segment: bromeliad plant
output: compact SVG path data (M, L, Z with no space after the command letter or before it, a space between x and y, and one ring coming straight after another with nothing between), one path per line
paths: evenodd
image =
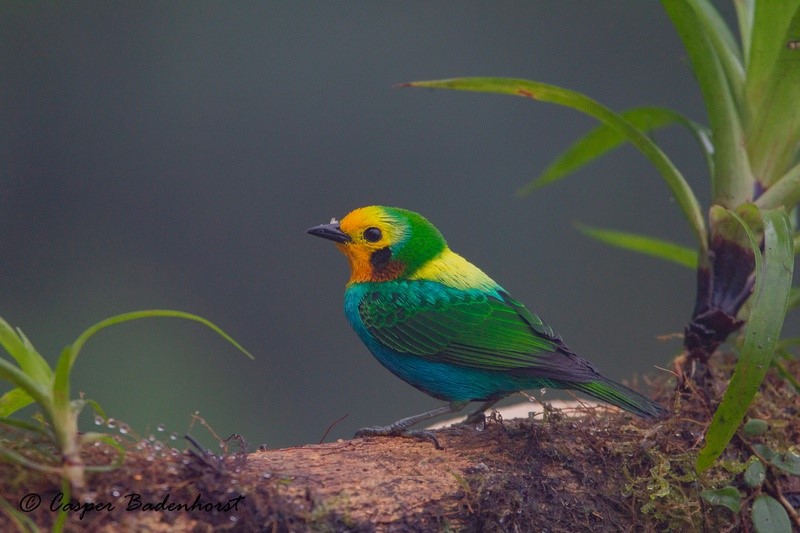
M13 388L0 397L0 425L10 426L31 435L31 441L37 441L43 438L55 449L57 455L43 460L34 460L17 449L0 442L0 457L40 471L58 473L74 488L84 487L84 471L88 469L96 471L110 468L99 466L86 467L81 457L81 447L87 443L100 441L115 447L122 452L121 447L108 435L92 432L78 435L78 415L88 403L100 416L105 417L100 408L95 402L81 398L72 400L70 390L70 377L73 365L85 343L95 334L110 326L134 320L153 317L173 317L199 322L210 328L252 359L252 355L216 325L202 317L184 312L171 310L146 310L117 315L96 323L85 331L71 344L62 351L55 368L51 368L20 329L14 329L0 317L0 344L16 363L0 356L0 378L12 384ZM15 412L35 402L40 409L46 425L40 426L11 417Z
M588 227L583 231L611 244L665 258L697 270L696 305L684 333L684 354L678 360L679 387L705 391L710 379L709 358L722 342L746 324L745 336L736 370L706 436L706 444L697 461L699 471L708 467L724 449L740 423L772 360L786 312L793 270L793 249L800 236L794 236L789 216L800 200L800 0L765 1L741 0L734 2L739 26L739 42L708 0L662 0L663 6L682 39L704 100L710 125L709 130L668 109L644 107L617 113L582 93L534 81L502 78L468 78L412 82L404 86L451 89L508 94L568 106L598 119L603 124L576 143L535 180L520 190L523 194L553 182L626 141L632 144L654 164L676 199L697 240L697 250L645 236ZM700 143L707 159L713 199L706 217L683 175L647 133L675 122L688 128Z

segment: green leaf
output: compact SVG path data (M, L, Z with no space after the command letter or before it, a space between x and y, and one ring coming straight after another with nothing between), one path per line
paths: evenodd
M101 406L94 400L89 399L85 399L84 402L91 407L95 414L101 417L105 421L109 420Z
M787 311L791 310L797 307L800 302L800 288L796 287L792 287L790 291L789 297L787 303Z
M9 519L13 524L18 532L25 533L39 533L40 529L33 520L20 511L15 505L10 504L7 500L0 496L0 509Z
M516 193L521 196L526 195L539 188L559 180L595 159L616 148L628 140L624 134L607 124L601 124L583 136L547 167L538 177L519 189ZM707 129L674 111L659 107L638 107L620 113L621 117L628 121L631 125L643 132L648 132L677 123L685 126L693 133L708 161L712 165L713 146Z
M17 388L22 389L46 410L52 405L50 391L46 388L44 384L34 381L30 376L15 365L4 359L0 359L0 379L10 382Z
M182 311L172 310L143 310L120 314L107 318L99 322L88 328L75 340L71 347L75 358L82 348L86 341L101 330L111 326L135 320L163 317L168 318L178 318L198 322L204 325L215 332L238 350L251 359L255 359L251 353L244 348L235 340L218 326L209 320L200 316Z
M767 432L769 427L768 422L762 419L750 418L744 425L744 431L746 435L751 436L755 436L762 435Z
M719 506L723 506L735 513L739 513L741 506L741 496L738 490L732 486L726 486L726 487L719 489L701 491L700 496L711 505Z
M793 337L789 338L784 338L779 341L778 345L778 349L788 352L791 347L796 346L800 346L800 337Z
M10 418L0 418L0 425L6 425L18 429L29 431L43 435L48 435L47 426L35 424L27 421Z
M776 369L779 374L782 378L787 380L794 389L796 394L800 394L800 380L796 377L788 370L777 360L773 360L773 365Z
M771 463L773 459L777 457L779 454L767 446L762 444L754 444L753 449L767 461Z
M585 95L568 89L529 80L502 78L457 78L441 80L420 81L403 84L408 87L420 87L495 93L519 96L566 106L590 115L613 128L622 134L654 164L661 174L682 210L696 237L703 257L708 249L705 221L698 201L685 179L671 161L655 143L642 132L618 114Z
M761 494L755 499L752 509L752 519L754 528L757 533L791 533L791 523L787 513L783 506L777 500L766 494Z
M585 235L610 245L666 260L671 261L691 269L697 269L697 251L687 247L652 237L602 228L589 227L580 223L575 223L576 228Z
M738 362L722 401L716 411L706 435L706 444L699 454L696 467L699 473L709 468L725 448L741 422L767 371L782 328L792 276L793 264L792 236L788 216L783 209L762 211L764 227L764 255L762 259L758 243L747 226L744 226L750 236L756 260L756 281L752 302L751 313L745 330L745 339Z
M761 235L763 231L762 212L752 203L744 203L732 211L718 205L712 205L709 210L709 222L714 238L719 238L746 249L751 248L755 233Z
M758 102L767 96L767 87L775 72L776 66L787 57L783 53L789 38L793 37L790 30L793 26L793 18L800 5L800 0L782 0L778 2L757 1L750 7L751 41L750 52L747 57L746 66L747 70L746 77L748 100Z
M697 17L699 22L707 35L719 59L732 88L738 106L744 87L744 68L741 54L735 39L728 26L711 3L706 0L688 0Z
M748 64L746 90L747 100L750 104L750 115L747 125L748 152L754 174L765 187L771 186L795 161L800 140L800 100L797 95L800 84L800 50L786 45L800 35L800 0L783 0L779 2L757 2L755 6L750 60Z
M51 473L60 473L61 467L40 462L30 459L25 455L19 452L15 449L10 448L3 445L3 441L0 441L0 458L1 458L9 462L16 463L20 465L40 472Z
M733 2L735 7L738 21L740 38L742 43L742 54L746 64L750 55L751 38L754 14L754 0L738 0ZM745 64L745 68L748 66Z
M766 470L761 460L755 459L748 467L745 471L744 476L744 480L748 487L754 488L759 487L763 484L766 478Z
M146 310L126 313L107 318L95 324L87 329L76 339L72 345L64 350L59 358L56 369L53 392L58 404L62 405L69 400L69 377L73 365L84 344L94 335L107 327L134 320L159 317L168 317L179 318L198 322L210 328L251 359L255 358L229 335L211 321L197 315L175 310Z
M738 60L730 56L724 37L717 37L718 47L714 45L714 34L719 34L718 27L708 21L714 19L709 14L714 8L701 9L699 1L683 1L663 0L662 4L678 32L690 58L693 72L700 86L710 123L715 150L714 157L714 174L712 178L712 202L731 209L751 199L754 181L748 160L747 151L741 148L746 145L744 133L737 106L738 95L742 92L740 78L728 79L719 54L722 50L726 61L731 64Z
M0 399L0 418L4 418L34 402L34 400L28 392L21 388L17 387L6 392Z
M760 207L767 209L772 208L783 207L788 210L794 207L800 200L800 162L794 166L763 193L755 202Z
M775 456L770 462L778 468L788 473L796 476L800 476L800 456L793 452L788 451L783 454Z
M24 335L21 330L15 330L4 320L0 317L0 345L15 359L21 370L29 376L34 381L42 385L49 385L52 378L52 371L50 367L44 359L35 349L30 342Z

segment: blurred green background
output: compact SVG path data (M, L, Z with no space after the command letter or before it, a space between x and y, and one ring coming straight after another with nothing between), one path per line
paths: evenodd
M112 314L143 308L175 308L199 314L216 322L255 354L252 362L200 325L172 320L149 320L105 331L90 342L75 365L75 387L143 434L164 423L168 431L185 432L195 410L222 436L240 432L252 445L280 446L318 442L331 422L348 413L327 438L349 437L358 427L386 423L439 405L383 370L356 338L341 311L347 263L331 244L304 234L307 228L366 204L396 205L422 212L442 230L452 248L473 261L560 332L570 346L617 380L659 371L680 348L680 341L659 342L657 335L681 332L694 304L695 274L678 266L605 247L576 233L573 221L643 232L693 245L692 236L657 172L629 146L617 151L565 181L521 200L513 193L594 123L573 111L512 97L392 88L410 80L479 75L531 78L580 90L617 110L648 104L669 106L703 122L704 113L677 36L656 1L580 2L250 2L2 3L0 18L0 316L23 329L49 361L88 325ZM655 134L708 206L708 187L702 157L687 132L673 127ZM730 5L718 3L730 20Z

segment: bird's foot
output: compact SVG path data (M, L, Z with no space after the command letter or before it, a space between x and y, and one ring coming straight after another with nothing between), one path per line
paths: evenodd
M469 414L466 419L459 424L461 425L478 427L480 429L485 427L487 418L485 412L495 404L499 399L492 399L481 404L478 409Z
M486 423L486 414L483 412L474 412L467 416L466 419L460 424L474 426L479 426L483 427Z
M431 441L438 450L443 449L433 432L426 430L410 430L392 425L388 426L379 426L363 428L355 432L354 438L361 438L374 436L405 437Z

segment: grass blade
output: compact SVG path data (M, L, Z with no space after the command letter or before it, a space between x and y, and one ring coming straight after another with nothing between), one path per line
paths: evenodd
M460 78L439 80L419 81L403 84L408 87L420 87L495 93L519 96L566 106L594 117L622 134L654 164L661 174L682 210L696 237L703 257L707 249L705 220L696 197L683 176L671 161L655 143L642 132L618 114L585 95L578 92L547 84L528 80L503 78L481 78Z
M732 86L734 95L737 102L737 107L741 109L739 103L743 95L744 85L744 68L741 54L735 39L728 26L711 3L707 0L688 0L716 52L727 78Z
M15 387L23 390L37 402L41 404L46 411L52 404L49 396L49 392L45 387L46 384L39 383L35 381L26 373L10 362L4 359L0 359L0 380L4 380L12 383Z
M200 316L176 310L145 310L126 313L110 317L95 324L87 329L75 340L73 344L62 352L57 364L53 392L58 404L62 404L69 401L69 377L73 364L86 341L100 331L108 327L130 321L147 318L164 317L179 318L198 322L208 327L250 358L255 359L251 354L229 335L212 322Z
M572 172L616 148L628 140L624 134L606 124L602 124L589 132L577 141L547 167L538 177L519 189L516 193L520 196L528 194L541 187L559 180ZM620 116L642 132L647 132L666 127L676 123L685 126L696 138L706 156L709 165L713 164L713 147L707 129L672 110L659 107L638 107L620 113Z
M6 515L16 528L16 530L22 533L39 533L40 530L34 521L16 508L1 496L0 497L0 510Z
M38 383L48 384L52 378L52 371L44 358L37 352L28 339L24 335L21 330L15 330L4 320L0 317L0 345L15 359L21 370Z
M737 365L723 399L716 411L706 435L706 444L699 454L696 465L697 470L701 472L709 468L725 448L740 424L746 411L759 387L768 368L782 328L792 278L793 264L792 235L788 216L783 209L763 211L764 233L764 253L763 260L757 242L749 228L744 226L750 237L756 259L756 284L752 300L752 306L745 333L745 339Z
M738 21L740 38L742 43L742 52L745 68L747 71L750 55L752 30L754 14L754 0L735 0L734 2Z
M667 241L644 235L588 226L579 223L575 223L576 228L583 234L612 246L671 261L694 270L697 266L697 251L693 249Z
M0 397L0 418L4 418L34 402L34 398L22 388L17 387L8 391Z
M49 430L48 426L41 424L36 424L21 420L10 418L0 418L0 426L8 426L15 429L31 432L47 439L52 439L52 434Z
M728 62L737 61L727 51L727 46L721 43L725 38L718 37L719 47L714 46L714 24L709 21L713 19L708 13L713 12L713 7L701 8L702 2L698 0L676 1L661 1L680 36L692 64L692 70L700 86L709 119L715 148L714 159L714 175L712 181L712 202L730 209L752 199L754 179L750 169L747 151L742 149L746 144L737 102L737 95L743 92L740 78L729 79L719 54L721 50Z

